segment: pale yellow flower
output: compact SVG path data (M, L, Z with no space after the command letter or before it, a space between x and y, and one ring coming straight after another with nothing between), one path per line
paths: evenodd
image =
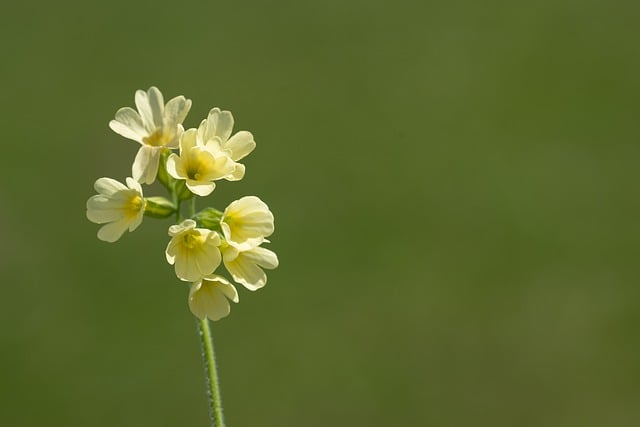
M217 275L210 275L192 284L191 286L188 300L190 309L195 316L202 320L206 318L215 321L227 316L230 312L230 305L228 299L236 303L239 301L237 290L228 280L221 276Z
M145 202L140 184L132 178L126 178L127 186L111 178L104 177L97 180L94 185L95 190L100 193L89 198L86 205L86 215L90 221L100 224L107 224L100 228L97 235L100 240L111 242L117 241L127 229L132 232L142 223L145 207Z
M138 90L135 95L135 102L138 112L127 106L116 111L115 118L109 124L110 128L117 133L127 138L139 142L141 146L135 158L132 168L133 178L142 183L150 184L154 182L157 174L160 154L164 148L177 148L180 135L184 131L182 124L191 107L191 101L183 96L174 97L165 104L162 94L156 87L151 87L148 91Z
M221 260L221 255L218 247L221 242L219 235L215 231L199 228L195 228L197 223L189 218L180 224L169 227L169 234L172 238L166 249L166 259L171 264L175 264L175 271L178 278L185 281L196 282L213 273L220 264Z
M219 150L212 150L211 144L205 144L198 140L196 129L190 129L183 133L180 139L180 156L173 154L170 155L166 162L167 171L173 178L178 179L186 180L186 186L192 192L200 196L208 196L215 188L215 184L213 181L227 177L234 172L235 168L234 162L227 156Z
M225 178L230 181L234 181L242 179L245 173L245 166L237 162L249 154L256 146L253 136L249 131L239 131L235 135L231 136L234 120L230 111L222 111L218 108L213 108L206 119L202 121L198 129L199 140L223 152L232 160L236 166L234 172Z
M241 251L232 246L223 244L222 248L223 261L226 268L232 276L234 280L252 291L264 287L267 281L267 277L262 268L275 269L279 264L277 256L274 252L259 246L243 251Z
M274 217L268 207L262 200L255 196L246 196L233 202L225 209L220 224L225 238L230 245L235 247L239 250L246 250L262 243L266 237L270 236L274 231Z

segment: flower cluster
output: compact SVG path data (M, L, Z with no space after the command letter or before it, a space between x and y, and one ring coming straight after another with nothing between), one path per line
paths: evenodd
M168 233L171 238L165 250L166 258L180 280L190 283L189 306L194 315L201 319L219 320L230 313L229 300L237 303L239 298L233 283L215 272L222 263L234 281L253 291L263 287L268 279L263 269L275 269L278 265L278 258L274 252L262 246L274 231L274 217L266 204L256 196L247 196L233 202L222 212L210 206L196 213L195 196L208 196L214 191L218 180L238 181L245 176L245 166L238 162L252 152L256 145L252 134L247 131L240 131L232 135L234 120L231 112L213 108L197 128L184 130L183 123L191 107L191 101L182 96L175 97L165 104L162 93L154 86L147 91L138 90L135 95L136 110L126 107L119 109L109 125L113 131L140 144L132 166L132 177L126 177L126 185L110 178L99 178L94 185L97 194L87 200L87 219L98 224L104 224L98 232L98 239L114 243L128 230L133 231L142 223L143 217L164 218L175 216L177 223L169 227ZM144 197L141 184L152 184L157 180L167 189L170 197ZM183 217L181 208L183 204L191 206L189 214Z

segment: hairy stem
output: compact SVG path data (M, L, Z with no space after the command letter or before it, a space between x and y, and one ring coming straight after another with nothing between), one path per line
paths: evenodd
M209 413L212 427L225 427L218 376L212 337L208 318L202 320L196 319L198 334L200 339L202 355L205 371L205 376L209 406ZM196 208L196 201L194 195L189 205L191 217L195 216Z
M205 368L205 372L207 387L207 392L209 403L209 411L212 427L223 427L225 426L220 392L212 338L209 325L209 321L206 318L203 320L196 319L197 323L198 332L201 341L202 355Z

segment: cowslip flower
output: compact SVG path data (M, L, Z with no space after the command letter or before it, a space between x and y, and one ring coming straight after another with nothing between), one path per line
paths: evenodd
M235 168L234 162L227 156L218 150L213 149L212 143L206 144L198 138L196 129L190 129L183 133L180 139L180 156L172 153L167 160L166 165L167 171L173 178L178 179L186 180L186 186L192 192L200 196L208 196L215 188L215 184L213 181L227 177L234 172Z
M169 264L175 264L175 270L177 277L184 281L196 282L213 273L221 262L221 254L218 247L222 242L217 232L208 229L196 228L196 222L188 218L180 224L169 227L168 233L172 238L166 249L166 258Z
M225 178L230 181L235 181L240 180L244 177L245 171L245 166L237 162L252 152L256 145L252 134L247 131L239 131L235 135L231 136L234 123L233 117L230 111L222 111L218 108L213 108L206 119L202 121L198 129L199 140L214 147L218 150L223 152L233 161L236 166L234 172Z
M223 244L221 248L224 265L236 282L241 284L250 290L254 291L265 286L267 281L267 276L263 269L275 269L279 264L277 256L274 252L263 247L257 246L250 249L241 251L233 246Z
M190 309L195 316L202 320L206 318L215 321L227 316L230 312L230 307L229 300L238 303L239 299L236 288L224 277L217 275L210 275L197 282L192 283L189 294L188 301Z
M230 245L241 251L249 249L262 243L266 237L270 236L274 231L274 217L268 207L262 200L255 196L246 196L231 203L225 210L220 221L220 225L225 238Z
M135 102L138 112L129 107L123 107L116 112L115 119L110 121L109 125L112 130L126 138L139 142L141 146L135 158L132 168L132 177L142 183L150 184L154 182L156 178L161 150L168 148L177 148L179 138L184 130L182 124L191 107L191 101L183 96L178 96L168 101L165 106L162 93L155 87L150 87L148 91L138 90L135 95Z
M145 202L140 184L135 180L128 177L125 185L111 178L104 177L96 180L94 187L98 194L89 198L86 205L86 215L89 220L98 224L104 224L97 233L98 239L108 242L116 242L126 230L133 231L142 223L145 207Z

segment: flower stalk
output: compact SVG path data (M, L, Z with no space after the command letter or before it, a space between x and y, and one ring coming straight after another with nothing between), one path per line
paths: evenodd
M239 295L233 283L216 271L222 264L233 280L252 292L265 286L267 277L263 269L274 269L279 265L276 254L263 246L274 231L274 217L266 204L256 196L246 196L233 202L223 210L208 206L196 214L196 197L209 196L216 188L216 180L237 181L244 177L246 168L241 162L257 145L249 131L232 132L234 121L231 112L213 108L198 127L185 130L183 124L192 102L183 96L174 97L165 104L163 94L153 86L148 91L138 90L135 95L137 111L129 107L120 108L108 126L123 137L136 141L140 145L132 166L132 177L126 178L126 185L111 178L99 178L94 185L97 194L87 200L87 219L102 226L98 232L98 239L115 243L126 231L133 232L145 218L166 219L175 216L175 223L168 228L170 240L165 250L167 262L174 266L177 279L189 285L188 305L196 320L201 346L210 416L212 427L225 427L210 321L218 321L230 314L230 302L239 303ZM167 197L158 196L144 197L141 184L152 184L157 179L168 192ZM181 208L183 203L188 215L183 216Z
M206 387L209 404L209 414L212 427L225 427L222 405L222 402L214 350L213 341L208 318L206 317L200 319L196 319L197 330L200 340L202 357L204 366ZM195 216L196 210L196 201L194 197L190 204L190 217Z
M196 319L197 328L201 343L202 356L204 365L210 418L212 427L225 427L222 404L214 348L208 318L203 319Z

